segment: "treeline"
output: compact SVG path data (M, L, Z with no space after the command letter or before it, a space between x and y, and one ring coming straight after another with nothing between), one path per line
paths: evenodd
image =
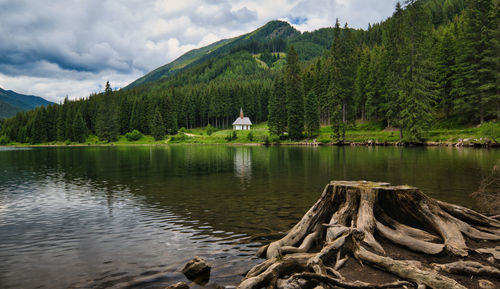
M297 61L294 49L290 49L284 74L275 81L270 104L269 126L272 132L282 135L286 132L294 139L301 139L303 130L309 136L313 136L321 124L332 126L334 139L345 141L345 129L357 119L382 122L384 126L399 128L401 141L421 141L424 137L424 131L431 125L439 123L445 126L464 124L478 124L487 120L500 119L499 68L500 51L499 0L468 0L462 12L457 14L461 1L446 1L439 8L440 13L432 13L428 6L436 1L406 0L402 6L399 2L392 17L383 23L372 27L366 32L363 44L358 46L346 24L342 30L337 20L334 30L334 41L329 53L314 63L301 68ZM288 104L285 108L280 106L284 101Z
M245 107L245 114L258 122L266 121L268 115L267 104L272 84L271 80L251 80L234 82L221 80L214 82L191 85L165 90L160 89L152 90L147 93L140 93L135 89L123 91L111 91L108 82L104 94L92 95L87 99L75 101L66 100L60 105L52 105L45 107L40 107L31 111L18 113L15 117L3 121L0 135L4 135L11 141L26 143L40 143L56 141L63 141L84 142L88 134L95 134L102 140L113 141L117 140L118 136L134 130L153 136L158 139L164 138L165 134L176 134L179 127L193 128L210 124L214 127L221 128L226 128L230 127L241 107Z

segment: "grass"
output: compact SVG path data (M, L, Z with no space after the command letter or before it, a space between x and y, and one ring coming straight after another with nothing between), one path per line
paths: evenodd
M117 141L109 143L104 141L100 141L96 135L89 135L84 143L68 142L55 142L36 144L38 146L57 146L80 145L153 145L176 144L255 144L271 143L292 144L309 143L314 141L325 144L332 143L332 131L330 126L322 126L318 132L314 137L305 139L297 142L286 139L281 139L276 136L270 135L267 122L252 125L252 130L248 131L236 131L236 139L228 140L233 133L233 129L214 129L212 134L208 136L206 127L189 129L183 129L177 134L173 136L167 136L162 140L156 140L151 136L145 135L137 141L129 141L124 135L120 136ZM358 123L346 131L346 142L351 143L383 142L394 143L399 142L399 131L395 129L382 129L381 125L376 123ZM483 139L480 128L460 128L446 129L438 128L429 130L425 133L424 137L427 142L452 143L457 143L459 139L482 143ZM12 142L6 145L23 146L31 146L31 144L14 143ZM248 137L251 132L252 137Z

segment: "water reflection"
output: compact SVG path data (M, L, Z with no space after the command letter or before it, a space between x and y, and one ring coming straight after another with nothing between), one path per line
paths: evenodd
M234 175L241 179L242 184L251 180L252 170L252 150L248 147L238 147L234 149L235 154L234 155Z
M397 184L409 184L417 186L432 196L472 207L469 194L476 189L483 175L487 175L500 156L499 150L485 150L436 148L426 149L325 147L313 148L285 147L168 146L164 147L122 147L56 148L1 151L0 159L0 288L63 288L68 286L97 288L118 287L148 276L162 276L146 286L162 287L184 278L178 271L186 261L197 254L207 258L214 268L212 283L227 285L237 283L242 273L257 261L253 256L256 247L279 236L289 229L316 200L325 184L332 179L388 181Z

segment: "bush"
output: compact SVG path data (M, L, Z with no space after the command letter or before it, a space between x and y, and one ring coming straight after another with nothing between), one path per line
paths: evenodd
M490 123L483 123L480 128L481 135L488 138L492 140L496 143L500 142L500 125L492 122L488 122Z
M264 136L263 136L261 140L262 140L263 144L267 146L270 145L270 141L268 136L266 135Z
M184 133L188 130L184 127L181 127L179 130L179 132Z
M65 143L65 145L70 145L71 143L71 141L70 140L66 140Z
M237 135L236 131L233 130L232 133L228 134L225 138L225 140L229 142L230 141L236 140L237 139Z
M331 142L331 139L326 138L322 138L318 140L319 142L323 144L327 144Z
M279 145L281 142L280 137L276 135L272 135L270 139L270 141L272 144Z
M191 137L189 137L183 133L178 133L178 134L173 136L170 138L170 142L174 143L178 142L182 142L187 140Z
M1 136L0 137L0 145L7 145L10 141L8 137L9 136L3 135Z
M215 133L215 128L213 127L209 124L208 124L205 129L206 130L206 134L209 136L213 134L214 131Z
M126 137L128 141L136 141L142 138L143 136L143 135L140 131L136 130L131 131L133 132L129 132L125 134L125 138Z
M249 141L253 141L254 139L254 137L253 132L250 131L247 136L247 138Z
M95 135L92 134L87 137L86 142L88 144L97 144L99 141L98 137Z

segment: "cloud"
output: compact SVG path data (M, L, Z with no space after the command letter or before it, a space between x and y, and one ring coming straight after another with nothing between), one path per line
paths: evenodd
M221 39L234 37L251 31L274 19L286 19L301 31L318 29L322 27L333 26L337 17L343 22L347 21L351 27L365 28L369 22L378 22L391 15L396 1L390 0L217 0L87 0L83 1L45 0L38 1L18 0L0 0L0 85L4 88L45 97L51 100L63 99L67 94L71 98L85 97L98 90L107 79L116 87L126 85L142 75L173 60L189 50L210 44Z

